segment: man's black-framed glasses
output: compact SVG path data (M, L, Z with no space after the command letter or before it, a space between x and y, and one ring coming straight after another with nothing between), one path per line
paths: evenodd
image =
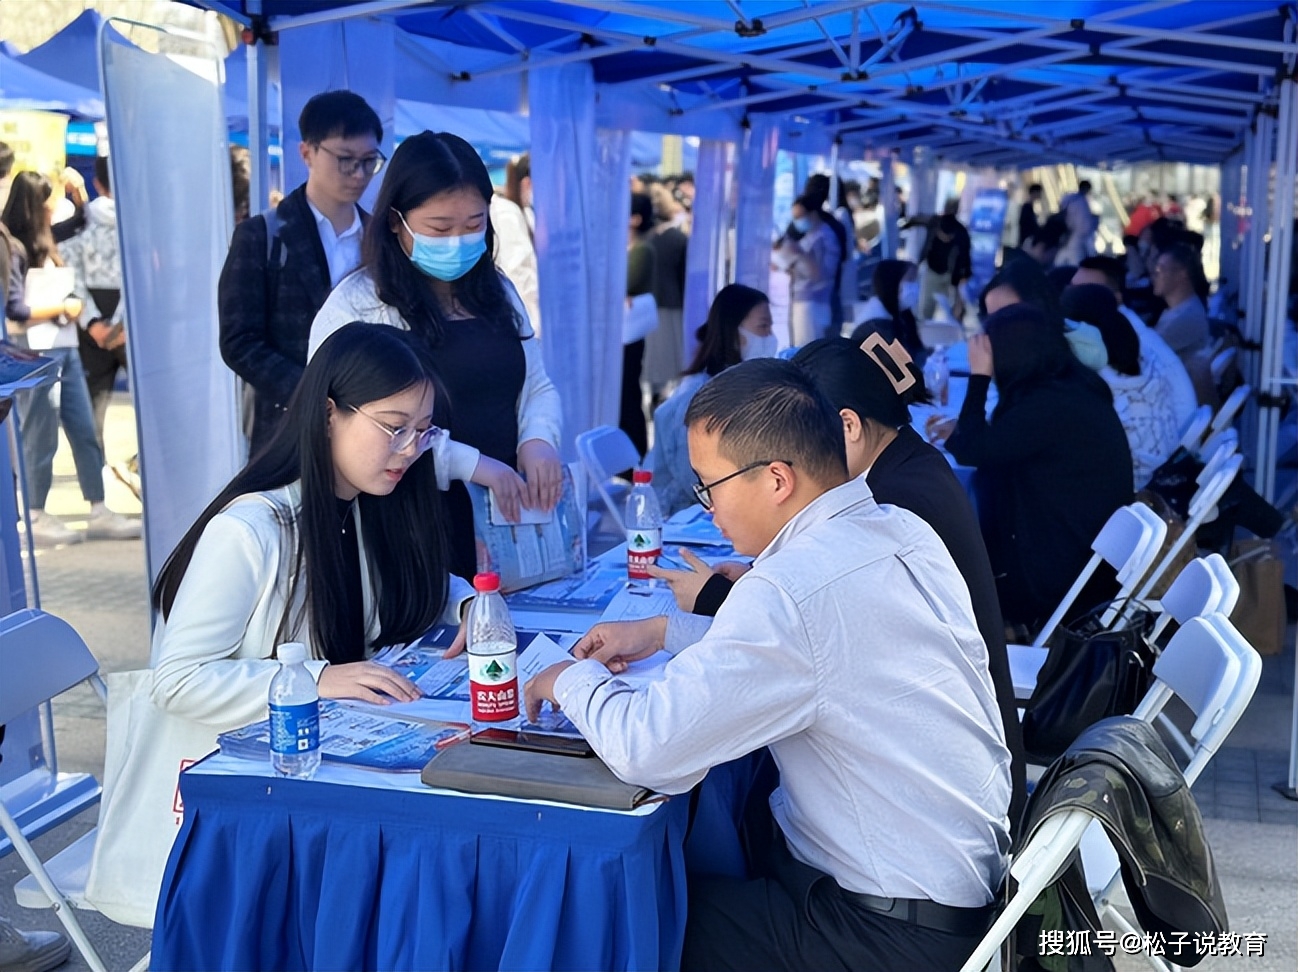
M381 170L387 158L381 151L374 154L361 157L357 157L338 154L324 145L318 143L316 147L334 158L336 162L341 175L350 178L362 173L367 176L372 176Z
M789 466L793 466L793 461L776 459L756 461L710 483L705 484L701 480L697 480L691 487L696 501L706 510L713 511L711 492L715 487L727 481L762 467L771 465L776 462L782 462Z

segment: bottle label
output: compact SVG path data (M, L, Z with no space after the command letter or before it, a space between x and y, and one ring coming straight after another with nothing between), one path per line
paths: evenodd
M519 713L519 699L516 663L516 650L494 654L469 654L468 659L470 682L472 717L474 721L503 721L515 718Z
M293 705L269 705L271 746L273 752L284 755L293 755L311 752L319 748L319 708L318 701Z
M642 529L627 529L628 573L629 578L644 579L651 578L646 568L656 564L662 549L662 531L660 527Z

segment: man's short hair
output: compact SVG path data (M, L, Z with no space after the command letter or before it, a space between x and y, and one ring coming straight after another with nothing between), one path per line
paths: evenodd
M0 179L8 177L12 170L15 160L15 154L12 148L6 142L0 142Z
M94 177L105 190L111 192L111 181L109 160L107 156L100 155L96 155L94 162Z
M1044 189L1043 185L1039 183L1033 183L1028 188L1029 195L1043 193Z
M1195 284L1197 289L1199 279L1203 276L1202 262L1199 256L1190 245L1184 242L1178 242L1160 253L1160 259L1165 258L1185 270L1191 282Z
M1078 189L1079 193L1084 194L1089 193L1093 187L1089 180L1082 180L1079 182Z
M328 138L337 136L349 138L371 134L381 143L383 135L382 123L373 108L360 96L348 90L336 90L315 95L305 105L299 117L299 129L301 141L308 144L317 145Z
M1122 294L1125 286L1126 274L1125 262L1118 258L1099 255L1094 255L1083 258L1078 265L1080 269L1094 270L1103 274L1107 286L1117 294Z
M687 429L700 425L705 433L718 435L718 452L740 468L751 463L766 461L786 461L818 483L837 485L847 478L847 462L842 423L838 412L804 372L791 362L778 359L757 359L731 367L707 382L695 395L684 418Z

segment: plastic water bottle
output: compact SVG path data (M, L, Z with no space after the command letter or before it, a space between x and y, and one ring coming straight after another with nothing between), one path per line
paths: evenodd
M496 572L478 573L474 579L476 595L468 614L467 646L470 680L472 718L474 722L502 723L518 718L520 712L517 667L517 636L508 608L500 592L500 578Z
M300 643L287 643L279 646L277 653L281 666L270 684L268 700L269 707L272 769L280 776L298 779L311 779L320 765L319 700L316 682L304 665L307 655L306 646Z
M949 398L949 387L950 371L946 348L939 346L932 351L927 360L924 369L924 379L926 387L935 404L941 407L947 406Z
M651 579L646 568L656 564L662 550L662 515L652 484L652 472L637 469L633 474L633 487L627 499L625 511L625 522L627 537L628 577L632 579Z

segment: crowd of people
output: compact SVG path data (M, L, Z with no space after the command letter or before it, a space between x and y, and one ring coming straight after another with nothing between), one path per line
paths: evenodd
M832 209L828 176L809 179L770 258L791 276L790 360L780 360L767 293L734 283L716 293L688 364L684 359L684 273L693 180L637 177L630 188L621 424L653 470L664 513L701 503L747 562L650 570L672 588L679 610L664 617L592 628L566 662L532 676L526 706L559 705L617 776L670 793L686 793L715 765L767 748L772 779L744 816L753 879L692 882L682 968L957 968L992 923L1026 789L1025 760L1006 648L1007 635L1033 634L1081 570L1100 527L1171 453L1186 414L1211 391L1194 380L1208 340L1201 267L1189 232L1161 216L1138 230L1126 260L1096 255L1087 182L1048 218L1034 186L1019 216L1020 244L979 296L982 331L969 340L969 385L958 417L915 430L911 409L928 402L918 324L945 294L958 314L972 248L955 206L914 221L927 232L916 261L882 260L873 273L873 299L857 314L854 261L878 234L878 185L844 184ZM560 398L541 357L529 159L514 159L499 190L470 142L447 132L410 136L386 159L381 119L357 94L337 90L312 97L298 120L307 179L266 212L241 214L219 282L220 354L250 389L250 461L196 519L153 585L152 703L215 734L261 717L279 643L305 642L321 697L409 701L412 685L369 658L438 624L461 625L478 563L467 481L487 487L507 519L560 502ZM64 365L60 404L35 394L24 410L34 529L41 523L56 421L68 431L86 499L102 509L102 402L122 359L120 283L104 264L111 198L106 169L75 237L52 222L48 180L20 172L3 213L12 253L6 315ZM24 303L25 270L67 261L78 287L60 307ZM635 688L616 677L628 664L663 649L673 654L661 681ZM941 449L974 473L975 508ZM637 307L653 307L656 327L629 331ZM1103 577L1076 604L1083 611L1108 596ZM372 214L359 200L381 174Z

